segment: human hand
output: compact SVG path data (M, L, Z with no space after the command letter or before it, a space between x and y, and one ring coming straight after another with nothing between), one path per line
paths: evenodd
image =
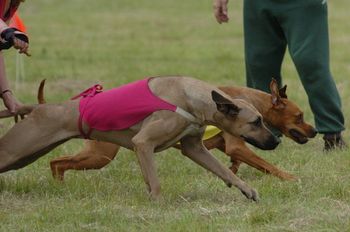
M28 53L29 43L29 41L27 36L22 32L18 31L15 31L14 33L13 40L13 44L14 48L19 50L19 53L23 53L28 56L32 56Z
M218 23L220 23L220 24L224 22L225 23L229 21L229 19L227 9L228 0L214 0L213 9L214 7L214 14Z
M21 105L12 94L13 93L9 90L5 90L4 92L3 90L2 96L4 104L9 111L13 114L15 115L16 114L18 109Z
M3 42L3 49L7 49L11 47L12 46L14 46L14 48L19 50L19 53L23 53L27 55L27 56L31 56L30 55L28 52L29 44L29 40L26 34L20 31L15 28L7 28L1 32L1 39L2 39L6 42Z

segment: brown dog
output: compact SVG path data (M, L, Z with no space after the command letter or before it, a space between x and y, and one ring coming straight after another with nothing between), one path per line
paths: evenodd
M249 88L233 87L218 87L233 98L240 98L245 100L255 106L262 115L266 123L280 130L286 136L301 144L306 143L308 139L314 137L316 133L315 129L310 125L304 122L303 117L303 113L297 105L287 99L286 90L286 86L279 89L275 80L272 80L270 85L271 95L261 91ZM211 138L203 141L208 150L216 148L231 157L232 164L231 169L235 174L238 170L240 163L243 162L263 172L271 174L285 180L295 180L294 176L283 171L262 159L246 146L245 141L241 138L221 131L220 133ZM75 155L68 155L54 159L50 163L52 173L55 178L63 181L65 171L72 169L76 170L99 169L103 167L113 160L119 150L119 146L117 145L104 142L92 141L87 140L84 149Z
M103 129L91 128L84 119L80 110L81 102L77 100L68 101L60 104L46 104L20 107L18 111L22 114L31 112L25 119L16 124L0 139L0 172L17 169L25 166L44 155L57 146L73 138L83 138L82 133L88 131L90 139L113 143L135 151L138 159L145 182L151 198L158 198L160 194L160 184L156 172L154 161L154 153L167 149L180 141L182 154L213 173L219 177L229 186L235 185L248 199L258 200L258 193L226 168L203 146L202 139L206 125L213 125L234 136L240 137L252 144L263 149L273 149L280 143L263 124L261 115L252 105L241 99L232 99L226 94L217 88L202 81L187 77L155 77L147 80L146 85L148 99L155 98L172 104L177 110L165 110L157 109L149 114L135 124L125 129ZM111 105L107 105L103 102L98 103L102 105L91 103L90 92L84 91L88 94L84 99L89 101L89 108L97 112L102 113L107 117L106 111L112 107L118 109L118 98L108 98ZM135 87L136 92L128 93L129 102L124 102L126 106L132 104L132 98L141 95ZM0 117L11 117L10 111L0 112ZM95 97L101 100L100 96L112 96L105 92ZM95 110L100 106L104 106L102 111ZM110 120L115 121L113 114ZM141 104L143 101L134 101Z

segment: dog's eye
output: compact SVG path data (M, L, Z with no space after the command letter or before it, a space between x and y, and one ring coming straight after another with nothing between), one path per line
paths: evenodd
M257 127L261 127L262 125L262 118L260 117L259 116L256 120L251 123L252 124Z

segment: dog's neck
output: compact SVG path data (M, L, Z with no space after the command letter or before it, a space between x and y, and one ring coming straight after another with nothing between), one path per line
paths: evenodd
M208 123L211 124L214 122L214 115L217 110L216 105L213 100L212 101L211 94L212 88L208 88L207 90L202 89L198 91L197 90L193 91L193 87L192 90L187 92L186 95L190 97L187 106L188 111L201 121L206 124Z
M202 81L191 78L183 77L167 77L157 78L158 77L150 79L149 85L153 93L159 97L181 108L191 114L204 124L211 124L214 120L214 115L217 110L216 105L212 99L211 94L212 90L215 90L229 97L229 96L218 89Z

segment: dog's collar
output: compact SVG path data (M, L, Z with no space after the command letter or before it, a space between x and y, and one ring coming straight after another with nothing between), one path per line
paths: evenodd
M202 124L204 123L195 117L190 113L186 111L179 107L177 107L175 112L179 114L190 121L191 122L195 124L203 125Z

